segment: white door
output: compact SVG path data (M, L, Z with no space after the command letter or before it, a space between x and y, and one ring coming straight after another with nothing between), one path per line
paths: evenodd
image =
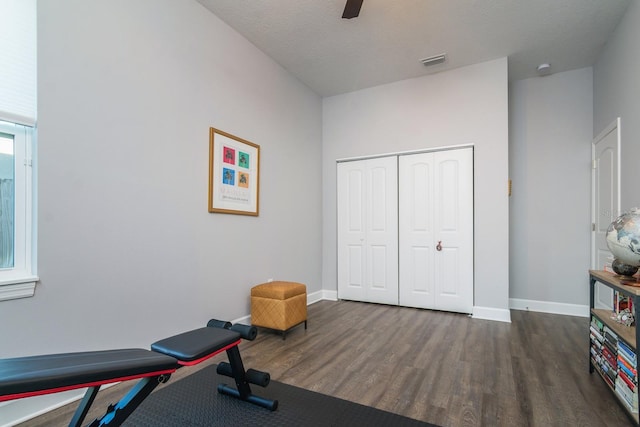
M397 156L338 163L337 168L337 192L338 214L337 220L338 242L338 298L344 299L391 304L398 304L398 244L397 223L398 219L397 202Z
M592 157L593 161L592 182L592 243L591 247L592 269L602 270L611 266L612 256L606 244L606 232L609 225L620 213L620 119L618 118L597 136L592 143ZM595 289L595 305L599 308L612 308L613 294L611 288L600 285Z
M468 313L472 313L473 305L473 152L471 148L399 156L399 265L400 281L399 285L400 305Z

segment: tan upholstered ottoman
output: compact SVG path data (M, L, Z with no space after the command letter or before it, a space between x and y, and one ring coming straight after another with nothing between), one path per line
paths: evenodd
M304 322L306 330L307 326L307 301L306 286L300 283L281 281L274 281L254 286L251 290L251 324L257 326L281 331L284 340L287 331L296 326Z

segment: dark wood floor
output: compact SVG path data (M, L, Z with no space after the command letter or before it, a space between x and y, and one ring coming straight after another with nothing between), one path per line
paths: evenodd
M443 426L624 426L632 424L601 378L588 372L588 319L584 318L520 311L511 311L512 324L472 319L465 315L344 301L323 301L309 306L309 326L306 332L302 326L290 332L285 341L278 335L263 330L255 341L240 344L245 366L270 372L272 379ZM76 406L70 405L25 423L21 427L67 425ZM101 392L94 406L100 409L90 417L99 416L109 402L118 400L123 384ZM196 367L180 369L169 383L206 366L202 364ZM227 359L221 355L205 365Z

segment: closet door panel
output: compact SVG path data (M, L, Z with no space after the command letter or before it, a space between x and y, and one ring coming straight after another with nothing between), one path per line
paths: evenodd
M400 305L413 307L428 308L435 308L434 291L434 260L433 199L433 157L432 153L413 154L399 157L399 257L400 261L399 276L399 293Z
M471 313L473 301L473 164L472 149L460 149L400 156L399 163L399 292L401 305L424 308Z
M338 186L337 190L338 216L338 298L392 304L398 304L398 275L397 198L397 158L391 157L349 162L338 163Z
M434 265L436 278L435 298L438 309L457 312L472 313L473 307L473 150L467 149L434 152L434 205L435 242L441 246L435 253Z
M368 250L367 265L367 275L365 280L366 296L366 301L389 304L398 304L398 199L397 156L367 159L367 208L367 215L366 238Z
M338 247L338 297L344 299L363 300L365 296L366 255L365 234L365 164L360 162L351 162L337 164L337 179L338 183L337 192L338 215L337 219L338 229L337 243Z

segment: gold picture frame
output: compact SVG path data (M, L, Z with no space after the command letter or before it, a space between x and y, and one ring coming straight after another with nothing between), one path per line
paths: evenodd
M222 213L255 216L259 216L259 180L260 158L260 146L251 142L215 128L210 128L209 161L209 181L208 210L212 213Z

